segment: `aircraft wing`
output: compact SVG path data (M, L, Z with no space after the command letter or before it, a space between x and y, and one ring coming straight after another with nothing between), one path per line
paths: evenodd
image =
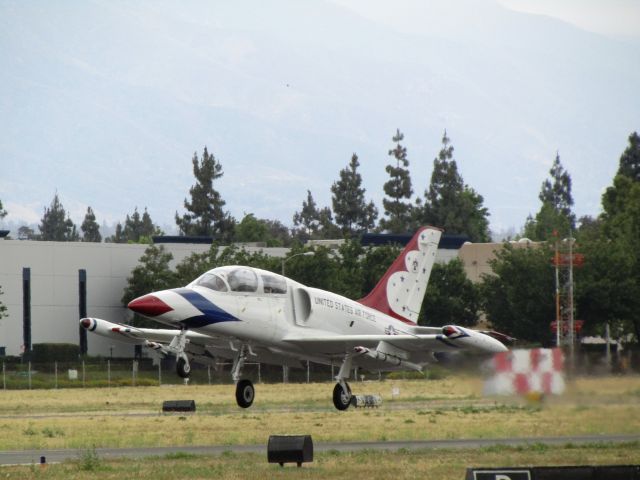
M376 348L382 342L402 350L413 352L447 352L464 350L495 353L508 350L503 344L494 338L482 333L460 327L448 326L439 329L442 333L437 334L363 335L299 336L286 336L283 341L295 345L305 350L323 354L338 354L351 351L356 347Z

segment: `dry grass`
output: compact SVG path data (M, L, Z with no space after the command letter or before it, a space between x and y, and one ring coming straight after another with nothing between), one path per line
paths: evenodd
M332 408L330 396L333 384L283 384L257 385L256 405L247 411L235 407L232 386L146 387L111 389L12 391L0 391L0 450L28 449L231 444L263 444L271 434L312 434L315 441L404 440L549 436L589 434L627 434L640 432L640 376L603 379L580 379L574 382L567 396L549 400L544 406L531 406L514 399L480 397L481 383L478 379L458 378L433 381L399 381L353 385L355 392L380 393L386 398L381 409L338 412ZM195 399L199 411L194 415L163 415L159 413L162 401L170 399ZM392 386L400 388L400 397L390 400Z
M162 401L167 399L184 398L195 399L199 410L217 413L228 410L237 411L234 398L234 385L195 386L165 385L158 387L136 387L41 390L12 390L0 391L0 415L18 414L96 412L118 412L123 413L159 411ZM401 389L397 401L422 399L426 400L479 398L482 390L481 379L464 377L441 380L417 381L396 381L351 383L356 392L379 393L389 402L393 386ZM308 384L256 384L256 402L251 409L258 409L279 407L286 408L331 408L332 383L312 383Z

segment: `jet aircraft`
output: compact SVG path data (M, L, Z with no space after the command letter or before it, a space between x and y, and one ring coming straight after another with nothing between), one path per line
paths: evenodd
M270 364L298 366L305 360L328 365L340 365L333 391L333 403L338 410L346 410L351 403L352 391L347 381L355 367L373 371L386 371L408 369L420 371L441 352L471 351L492 353L506 351L501 334L477 331L454 325L439 327L420 326L416 323L434 261L442 230L434 227L421 227L368 296L356 301L321 289L308 287L286 277L264 270L242 266L226 266L211 269L185 287L154 292L135 299L127 305L130 310L173 328L169 329L138 328L95 318L81 318L80 323L87 331L135 344L140 344L166 355L176 355L177 374L185 379L189 376L192 362L214 364L221 359L232 359L231 376L236 385L236 402L242 408L252 406L256 392L251 381L243 377L243 366L247 360Z

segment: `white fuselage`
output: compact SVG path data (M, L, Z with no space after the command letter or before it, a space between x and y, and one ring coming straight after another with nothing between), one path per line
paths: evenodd
M258 282L253 292L234 291L225 284L226 291L217 291L199 284L197 280L185 288L155 292L153 295L172 307L171 311L152 317L158 321L176 327L185 327L210 336L235 338L244 343L261 345L305 357L303 350L284 341L287 336L306 337L350 335L382 335L392 333L406 333L410 331L410 325L345 297L319 289L307 287L284 277L257 269L250 269L257 273ZM286 285L286 293L271 293L265 284L265 277L276 278ZM226 274L231 267L212 270L226 281ZM307 358L319 361L318 352L310 353Z

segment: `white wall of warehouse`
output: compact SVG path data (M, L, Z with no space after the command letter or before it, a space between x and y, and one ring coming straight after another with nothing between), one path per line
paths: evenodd
M133 316L122 304L121 299L129 277L148 245L132 244L0 240L0 284L4 293L0 299L8 308L8 317L0 319L0 347L6 347L6 355L17 355L21 353L23 342L23 298L22 283L23 267L30 267L31 281L31 329L32 343L79 343L79 269L85 269L87 278L87 315L117 322L126 322ZM88 353L92 355L108 355L112 346L114 356L132 355L132 347L95 335L88 335ZM175 264L194 252L208 251L209 245L179 244L168 244L164 247L173 254Z

